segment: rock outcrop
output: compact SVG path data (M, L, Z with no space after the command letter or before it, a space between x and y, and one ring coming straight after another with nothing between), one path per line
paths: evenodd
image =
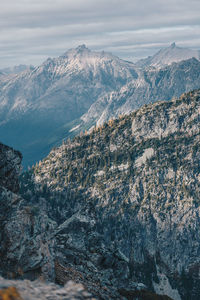
M16 151L12 148L0 143L0 187L3 187L13 192L15 192L19 191L19 177L18 179L21 170L21 166L22 156L20 152Z
M77 284L71 281L64 285L66 286L61 287L52 283L45 283L38 280L33 282L26 280L22 281L18 280L6 280L0 277L0 299L3 300L39 300L37 299L44 300L85 300L96 300L90 293L89 294L81 284Z

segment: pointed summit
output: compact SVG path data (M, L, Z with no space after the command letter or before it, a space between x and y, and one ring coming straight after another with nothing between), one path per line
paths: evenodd
M176 46L176 44L177 43L173 42L170 47L173 48L177 47Z
M88 53L92 51L88 48L87 48L85 44L83 44L76 47L77 48L72 48L66 51L61 57L75 56L78 54L81 54L85 52L89 52Z
M79 45L76 49L75 47L75 51L77 54L88 53L92 51L88 48L87 48L85 44L81 44L83 45Z
M85 44L81 44L83 45L79 45L76 49L77 50L83 50L88 49Z

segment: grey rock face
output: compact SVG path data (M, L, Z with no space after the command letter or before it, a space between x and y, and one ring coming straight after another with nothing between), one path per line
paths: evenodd
M0 186L5 188L13 192L15 192L19 190L19 186L18 179L21 169L21 165L22 157L21 153L5 145L0 143Z

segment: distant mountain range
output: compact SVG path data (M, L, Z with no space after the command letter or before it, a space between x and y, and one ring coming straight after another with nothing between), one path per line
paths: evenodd
M120 59L109 53L91 51L84 45L71 49L58 58L48 59L41 65L35 68L29 67L19 72L4 75L5 71L1 71L0 80L0 131L1 141L14 147L22 152L24 157L24 166L31 165L46 155L53 146L59 144L63 140L95 125L122 114L127 113L147 103L163 99L168 100L173 97L178 97L184 92L200 87L200 69L199 52L178 47L173 43L169 48L160 51L152 57L134 64Z
M26 70L31 69L33 70L35 68L31 65L32 66L22 65L23 64L16 66L12 67L8 67L6 68L0 69L0 74L7 75L14 74L18 74Z

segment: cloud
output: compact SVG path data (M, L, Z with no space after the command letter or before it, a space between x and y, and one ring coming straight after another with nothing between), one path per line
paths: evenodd
M89 0L59 0L55 1L49 0L20 0L16 1L12 0L8 0L1 4L0 17L0 26L1 30L0 39L0 68L10 65L22 63L37 64L41 63L46 57L60 55L68 49L84 43L89 47L95 50L101 50L110 51L114 54L126 59L136 60L138 58L152 54L160 48L168 45L175 40L178 45L194 48L200 48L200 20L199 16L200 6L199 0L170 0L166 1L158 0L148 0L142 3L138 0L103 0L99 1Z

